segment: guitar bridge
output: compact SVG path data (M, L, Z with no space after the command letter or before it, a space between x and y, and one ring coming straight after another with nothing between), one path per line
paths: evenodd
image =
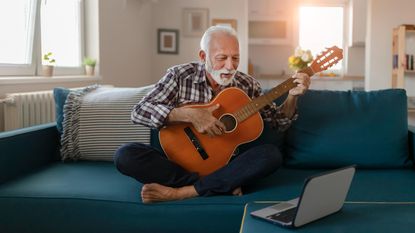
M195 148L198 152L202 159L205 160L209 158L209 157L205 150L201 145L195 134L193 132L190 127L185 127L184 130L187 136L192 143Z

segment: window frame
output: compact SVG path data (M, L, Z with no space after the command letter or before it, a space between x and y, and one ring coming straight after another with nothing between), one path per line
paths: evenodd
M0 79L2 75L3 76L21 76L34 75L36 72L36 62L35 58L36 48L37 26L38 18L39 14L38 13L40 8L38 7L41 5L38 4L40 0L33 0L33 2L32 11L34 8L34 13L32 16L34 22L32 22L33 30L34 30L32 40L31 42L27 42L32 44L30 60L32 62L29 64L14 64L0 63Z
M347 6L345 2L341 1L328 2L324 1L325 2L311 4L313 3L303 3L299 4L298 11L298 17L300 14L300 7L341 7L343 10L343 28L342 32L343 42L342 40L343 57L345 58L346 57L347 49L347 34L348 11ZM322 72L329 72L333 73L338 76L343 76L346 72L346 62L343 58L339 63L341 64L341 69L337 70L332 69L330 68ZM300 23L298 20L298 30L297 41L297 45L300 46L300 37L299 39L300 31ZM327 45L330 46L332 45Z
M24 64L0 64L0 79L3 78L13 76L42 76L42 67L41 32L41 27L40 16L41 4L46 0L34 0L34 5L35 11L33 19L34 21L34 33L32 41L32 50L31 63L26 65ZM82 60L85 55L85 40L86 36L85 29L85 0L80 0L79 8L80 16L79 22L80 42L80 66L76 67L66 67L54 66L54 76L73 75L84 75L84 68L82 64Z

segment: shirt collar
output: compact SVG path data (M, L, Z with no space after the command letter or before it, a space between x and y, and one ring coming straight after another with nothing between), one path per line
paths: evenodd
M200 83L205 82L207 81L206 77L205 64L203 62L199 62L197 66L197 69L196 74L194 79L194 83Z

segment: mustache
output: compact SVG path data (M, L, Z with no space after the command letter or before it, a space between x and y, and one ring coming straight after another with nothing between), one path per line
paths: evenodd
M225 75L229 74L233 74L237 71L236 70L232 70L222 69L217 71L221 73L219 74L225 74Z

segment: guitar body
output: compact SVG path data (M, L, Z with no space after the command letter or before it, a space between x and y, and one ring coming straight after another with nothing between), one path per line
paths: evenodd
M159 133L160 143L167 157L187 170L193 172L197 172L200 176L205 176L226 165L230 160L235 149L240 145L254 140L260 136L263 130L263 121L261 115L257 112L241 122L237 122L236 127L231 131L218 136L210 137L208 135L199 133L190 123L178 124L173 124L161 129ZM219 103L220 107L212 114L219 119L222 115L235 112L242 107L252 101L243 91L237 88L232 87L224 90L217 95L210 103L201 105L191 105L188 107L197 108L206 108ZM199 143L195 145L190 135L192 133ZM199 144L204 151L197 149Z

